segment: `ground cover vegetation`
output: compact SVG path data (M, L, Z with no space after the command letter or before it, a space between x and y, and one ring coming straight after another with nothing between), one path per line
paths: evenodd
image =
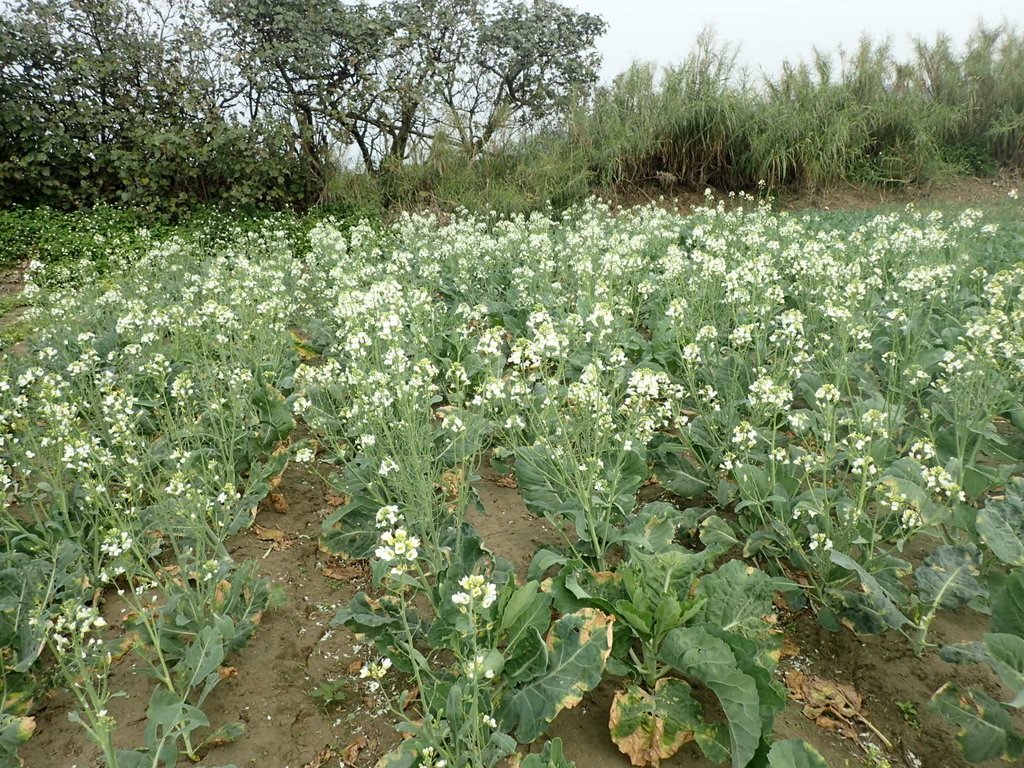
M566 766L565 743L544 740L551 724L601 684L613 686L606 735L635 766L656 766L683 751L737 767L825 766L813 745L772 736L788 695L779 673L782 615L809 615L830 632L897 637L910 652L992 670L1001 682L967 688L952 680L902 711L940 713L968 761L1019 760L1024 748L1024 486L1018 476L1024 451L1024 272L1018 203L998 223L973 210L862 215L774 213L768 205L742 197L738 206L707 204L686 217L651 206L615 212L596 200L558 215L403 217L389 225L288 217L132 233L103 243L103 259L30 264L25 279L27 349L5 352L0 369L3 511L0 594L3 684L0 753L11 766L34 728L34 704L52 687L72 692L71 711L109 766L172 766L185 758L216 766L223 745L245 736L242 723L212 721L206 704L279 599L256 559L233 559L226 542L252 524L257 507L291 465L315 467L335 493L322 527L322 548L342 561L367 561L371 578L333 618L373 648L348 674L369 699L392 709L401 734L382 766ZM478 531L478 476L485 470L503 478L552 536L517 567ZM128 657L151 677L140 743L125 743L110 675ZM964 642L936 643L935 622L954 611L981 629ZM336 690L328 680L310 683L326 702ZM890 744L871 747L881 762Z
M595 42L605 30L600 18L545 0L445 0L366 3L248 0L29 0L4 5L0 26L0 203L76 209L107 202L180 217L198 206L277 208L329 203L360 209L427 207L528 212L549 203L563 210L595 193L625 195L657 189L754 189L761 180L777 190L825 188L839 184L901 187L954 175L1020 171L1024 153L1024 39L1010 26L977 29L961 51L945 37L917 41L912 56L898 59L885 41L864 40L854 51L816 53L765 77L738 70L733 49L706 34L672 67L639 64L598 86Z

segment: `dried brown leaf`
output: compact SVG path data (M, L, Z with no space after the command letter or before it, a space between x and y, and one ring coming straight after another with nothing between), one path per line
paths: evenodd
M354 563L338 564L326 564L320 568L321 574L328 578L339 581L352 581L365 577L365 571L363 567L358 561Z
M360 735L345 748L342 754L342 761L346 764L350 764L355 762L360 752L368 746L369 742L365 735Z
M326 747L315 755L309 762L305 764L304 768L323 768L337 757L337 753L330 747Z
M416 702L420 694L420 690L418 686L415 686L404 694L401 704L401 709L405 711Z
M273 542L278 543L287 540L287 534L279 529L265 527L258 524L254 524L253 529L256 537L259 541L268 542Z
M237 668L233 666L221 666L218 670L218 676L221 681L231 678L238 678L238 673Z

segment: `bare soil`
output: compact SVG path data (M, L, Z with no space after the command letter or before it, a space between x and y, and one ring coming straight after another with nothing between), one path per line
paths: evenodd
M946 180L937 180L922 184L911 184L891 188L842 184L822 189L772 193L776 197L775 208L787 211L822 210L845 211L867 211L902 206L912 202L919 207L955 205L982 207L1005 202L1010 189L1024 189L1024 179L1018 174L1004 172L994 178L959 177ZM609 200L614 205L625 207L653 203L657 203L679 213L687 213L694 207L706 204L703 190L690 191L669 187L654 186L642 189L622 190ZM728 191L715 191L715 200L723 198L729 204Z

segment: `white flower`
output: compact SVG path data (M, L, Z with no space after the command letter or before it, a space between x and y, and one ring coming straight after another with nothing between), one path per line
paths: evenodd
M824 384L815 391L815 399L820 403L830 404L838 402L840 395L838 388L831 384Z
M484 609L489 608L495 601L497 596L496 585L489 582L481 575L472 575L461 578L459 584L464 591L454 593L451 599L454 604L458 606L461 612L466 613L472 604L478 604Z
M816 533L811 536L808 546L811 551L817 550L820 546L823 551L829 551L833 549L833 544L832 540L828 538L826 534L822 533Z
M393 504L384 506L378 509L375 519L377 528L391 528L397 524L401 518L399 511L399 507Z
M387 530L382 533L379 540L379 545L375 551L375 556L386 563L395 563L390 572L395 575L405 572L418 556L418 549L421 540L416 536L410 536L404 527L392 530Z
M386 675L392 665L391 659L387 657L382 657L377 662L369 664L364 664L361 668L359 674L359 678L368 680L367 687L372 691L377 691L380 687L380 682Z

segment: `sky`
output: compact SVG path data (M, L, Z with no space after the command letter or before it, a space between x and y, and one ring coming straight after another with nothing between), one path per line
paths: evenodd
M609 28L597 45L603 56L602 79L608 80L638 58L666 64L681 62L704 26L712 26L720 41L739 45L738 62L755 74L775 74L785 59L809 58L813 47L829 50L853 47L864 31L879 40L890 37L896 54L908 54L914 35L932 39L940 32L947 33L959 47L980 19L991 25L1006 21L1024 29L1024 0L707 0L703 3L684 0L562 0L566 5L602 16Z

